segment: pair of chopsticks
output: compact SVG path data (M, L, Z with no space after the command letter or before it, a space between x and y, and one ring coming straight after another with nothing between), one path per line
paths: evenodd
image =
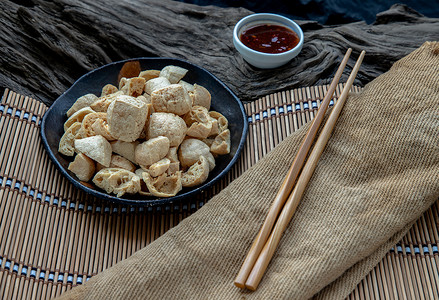
M279 243L282 235L289 223L301 199L307 185L316 167L318 161L326 145L351 88L354 80L360 67L366 51L362 51L346 83L342 92L316 142L305 164L306 157L316 136L332 97L351 53L353 49L349 48L343 59L312 123L286 176L271 206L267 216L234 282L237 287L256 290ZM303 166L303 169L298 179L297 178Z

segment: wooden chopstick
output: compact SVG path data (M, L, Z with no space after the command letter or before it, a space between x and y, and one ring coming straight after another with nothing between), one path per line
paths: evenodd
M259 283L280 241L282 235L289 223L301 199L307 185L317 165L317 163L329 139L336 122L344 104L365 54L365 51L362 51L354 67L342 92L318 138L312 151L293 190L285 204L273 230L268 240L260 254L244 286L251 290L255 290Z
M266 218L257 236L254 241L250 250L234 282L235 285L240 288L245 288L245 283L257 259L269 236L274 225L274 223L287 198L291 191L299 173L303 166L307 155L322 122L326 111L333 96L335 90L352 51L349 47L339 67L329 88L311 125L285 178L270 208Z

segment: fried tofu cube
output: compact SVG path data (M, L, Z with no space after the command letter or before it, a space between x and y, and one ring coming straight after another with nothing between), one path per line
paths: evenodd
M146 167L151 165L157 162L166 156L169 150L170 145L168 137L160 136L155 138L149 139L149 140L138 145L135 150L135 162L140 165Z
M103 87L101 92L101 96L104 96L109 95L115 93L119 91L117 87L111 84L108 84Z
M159 89L170 85L171 84L167 78L163 77L158 77L149 80L146 82L144 91L148 94L151 95L152 92Z
M88 181L92 178L95 172L95 162L91 159L82 153L78 153L75 157L74 161L69 164L68 169L69 170L73 172L77 177L79 180L87 182Z
M188 93L190 93L194 91L194 85L191 84L185 81L181 80L177 83L182 86L183 86Z
M168 158L164 158L151 165L148 170L147 170L152 177L157 177L166 172L168 169L170 165L170 161Z
M122 95L123 95L123 92L122 91L118 91L118 92L104 96L100 97L94 102L89 106L95 111L98 112L107 112L109 105L115 100L117 96Z
M130 142L126 142L118 140L116 141L111 142L112 150L114 153L118 154L134 163L135 161L135 149L139 143L138 141Z
M119 155L112 155L111 161L110 164L110 168L119 168L127 170L131 172L133 172L137 169L136 168L133 163L132 163L127 159Z
M132 77L134 78L127 79L123 86L120 90L126 95L128 95L133 97L137 97L143 94L145 86L146 81L145 78L141 77Z
M187 131L187 127L183 119L175 114L169 113L153 113L150 118L148 132L148 138L154 138L160 136L164 136L168 138L170 142L170 147L175 147L179 146L182 142L185 136Z
M64 124L64 131L67 131L70 126L74 123L76 122L80 122L81 123L84 118L87 114L92 113L95 111L89 107L84 107L76 112L70 116Z
M156 178L152 178L152 176L147 172L142 173L143 179L148 189L151 194L157 197L171 197L176 195L182 189L181 178L181 172L179 171L174 174L168 175L165 173Z
M205 123L194 122L189 128L187 132L187 135L193 137L201 139L204 139L208 137L210 133L212 128L212 124L211 122Z
M168 175L170 175L174 174L179 171L180 171L180 164L177 160L177 162L171 162L169 166L169 167L166 172L167 172Z
M97 100L98 98L96 95L92 94L86 94L77 99L76 101L67 112L67 117L69 117L79 110L85 107L87 107L89 106Z
M75 140L74 144L76 150L86 155L90 158L106 167L109 167L111 160L112 148L109 142L102 136L98 135L89 137Z
M229 129L226 129L216 136L213 143L210 148L210 151L215 154L224 155L230 153L230 143L231 145L230 138L230 133Z
M148 115L148 107L144 102L133 97L124 95L120 95L109 105L107 113L107 119L111 136L119 140L127 142L132 142L138 139L145 125Z
M140 178L134 173L124 169L116 168L105 168L96 173L93 179L93 183L100 188L105 190L108 193L113 193L120 197L127 193L130 194L134 194L139 192L141 188L140 185Z
M189 71L186 69L181 67L171 65L164 67L160 72L160 77L164 77L168 79L171 84L175 84L179 82L186 74Z
M205 107L196 105L198 106L192 106L191 110L186 114L183 117L183 118L187 125L188 126L192 125L195 122L207 123L207 122L211 121L211 117L209 116L209 112Z
M149 191L147 187L145 182L143 180L143 173L146 172L146 171L140 168L141 169L137 169L135 172L136 175L139 176L140 180L140 189L139 194L143 196L152 196L152 195Z
M197 105L198 106L193 106L191 110L186 114L183 117L186 123L189 128L186 135L193 137L201 139L207 138L210 134L212 130L213 125L211 120L214 119L209 116L209 112L205 107Z
M212 124L211 132L210 130L209 136L215 136L220 133L220 129L219 124L217 119L210 117L210 120Z
M201 141L197 139L189 138L191 139L185 139L182 143L178 151L179 160L183 168L188 168L194 164L198 161L200 156L204 156L207 160L209 164L209 172L215 167L215 159L212 154L208 145Z
M67 156L74 156L74 150L75 150L74 146L74 142L79 136L80 131L81 127L81 123L79 122L74 122L63 135L60 140L58 151L63 154Z
M209 164L207 160L204 156L200 156L198 161L194 164L190 166L188 170L182 174L182 186L185 187L191 187L199 185L206 181L209 175Z
M106 123L107 118L107 114L102 112L93 112L95 113L90 113L85 116L82 121L81 129L82 137L88 137L92 136L97 135L93 129L92 126L97 120L101 119L105 121Z
M95 121L91 126L92 132L93 130L96 135L101 135L109 141L112 141L116 139L110 135L112 134L109 133L109 128L108 123L106 118L104 119L100 118L96 120Z
M187 113L191 110L192 106L192 101L187 92L181 85L176 84L173 84L157 90L151 93L151 101L156 112L164 112L173 113L177 115L182 115Z
M122 89L126 83L127 83L128 79L124 77L122 77L119 82L119 90L123 90Z
M209 110L211 105L211 95L209 91L205 88L202 86L195 84L194 83L194 88L192 92L189 93L191 98L192 98L193 104L193 105L197 105L205 107Z
M177 151L177 147L170 147L168 152L166 156L166 158L168 158L169 159L171 163L178 162L179 162L178 157Z
M221 132L227 129L228 127L228 122L227 118L222 115L221 113L214 111L210 111L209 114L212 118L216 119L218 123L218 131Z
M160 70L155 70L151 69L153 70L147 70L140 72L139 77L143 77L147 81L151 79L156 78L160 76Z

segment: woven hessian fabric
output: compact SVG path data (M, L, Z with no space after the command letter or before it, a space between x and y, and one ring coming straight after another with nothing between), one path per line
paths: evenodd
M303 299L315 297L323 299L343 299L407 231L412 223L439 198L439 42L427 42L420 48L394 64L390 70L367 85L361 93L350 95L292 221L285 232L273 258L257 290L253 292L240 290L234 286L233 281L258 231L309 126L305 126L287 138L253 167L233 182L198 211L146 247L125 260L95 276L88 282L65 293L61 298L68 299Z

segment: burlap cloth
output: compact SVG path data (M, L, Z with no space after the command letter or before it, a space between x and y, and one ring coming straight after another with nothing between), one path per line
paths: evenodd
M63 299L303 299L314 297L328 299L341 299L347 296L361 279L378 263L389 249L406 233L410 226L439 196L439 43L425 43L423 46L399 61L387 72L366 86L361 94L350 95L296 213L286 232L256 292L242 291L234 286L233 281L267 213L269 206L294 158L308 126L291 135L262 160L233 182L198 211L149 245L125 260L95 276L88 282L62 295Z

